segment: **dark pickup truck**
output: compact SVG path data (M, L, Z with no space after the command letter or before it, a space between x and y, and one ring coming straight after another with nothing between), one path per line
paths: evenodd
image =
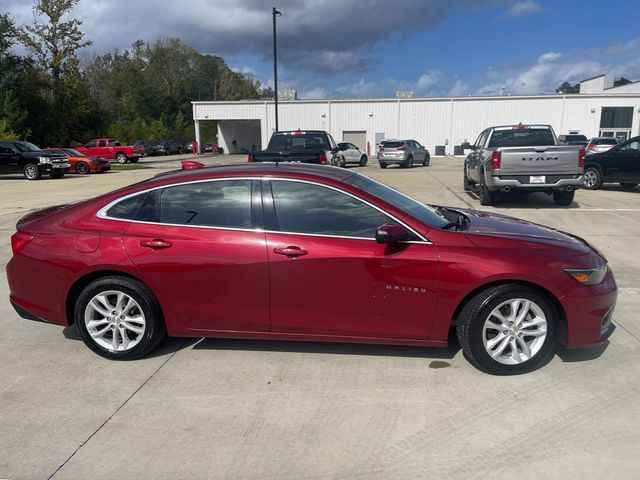
M248 162L291 162L310 163L326 165L344 166L344 160L340 155L336 143L330 134L325 131L315 130L296 130L275 132L272 136L266 150L249 153Z
M69 169L70 165L66 156L54 153L45 152L41 150L36 146L28 142L22 141L0 141L0 173L22 173L27 180L37 180L41 178L43 174L47 174L54 178L62 178Z

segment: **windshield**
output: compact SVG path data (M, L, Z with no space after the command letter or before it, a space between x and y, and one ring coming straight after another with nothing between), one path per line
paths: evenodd
M64 148L66 149L63 149L65 153L71 156L72 156L82 157L87 156L83 154L74 149L68 148Z
M40 148L33 144L29 142L24 141L21 141L17 142L13 142L13 144L20 152L35 151L40 151Z
M343 181L343 182L354 186L388 203L410 215L416 219L432 227L441 228L445 227L449 222L446 218L431 207L421 203L402 193L385 185L375 181L363 175L357 173Z
M310 133L304 132L300 133L296 132L291 133L278 133L273 135L269 143L268 150L275 150L302 149L319 149L330 150L331 148L325 135L321 132Z
M555 143L552 132L549 128L526 128L524 129L494 130L489 143L488 148L509 147L542 146L554 145Z

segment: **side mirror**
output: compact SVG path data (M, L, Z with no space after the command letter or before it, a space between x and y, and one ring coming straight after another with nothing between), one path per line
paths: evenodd
M411 233L403 226L392 223L388 223L381 226L377 229L375 238L378 243L385 244L390 244L410 240L412 237Z
M462 146L463 149L468 149L475 150L478 148L474 145L469 144L469 142L463 142L461 146Z

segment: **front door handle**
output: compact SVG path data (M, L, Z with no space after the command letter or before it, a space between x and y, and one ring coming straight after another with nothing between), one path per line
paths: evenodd
M291 257L295 257L307 255L308 251L304 250L297 246L289 246L285 248L275 248L274 253Z
M140 242L140 246L155 249L162 249L172 247L172 243L161 239L154 239L152 240L143 240Z

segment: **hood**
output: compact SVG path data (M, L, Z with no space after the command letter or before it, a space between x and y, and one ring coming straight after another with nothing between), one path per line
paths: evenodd
M65 159L66 161L67 156L56 153L41 150L39 151L30 151L22 152L21 155L23 156L35 158L38 157L42 157L60 159Z
M466 209L457 209L467 215L470 221L469 229L463 231L473 243L480 247L493 247L502 246L506 248L553 249L559 254L566 255L582 255L593 251L592 247L585 241L579 237L548 227L500 214Z

